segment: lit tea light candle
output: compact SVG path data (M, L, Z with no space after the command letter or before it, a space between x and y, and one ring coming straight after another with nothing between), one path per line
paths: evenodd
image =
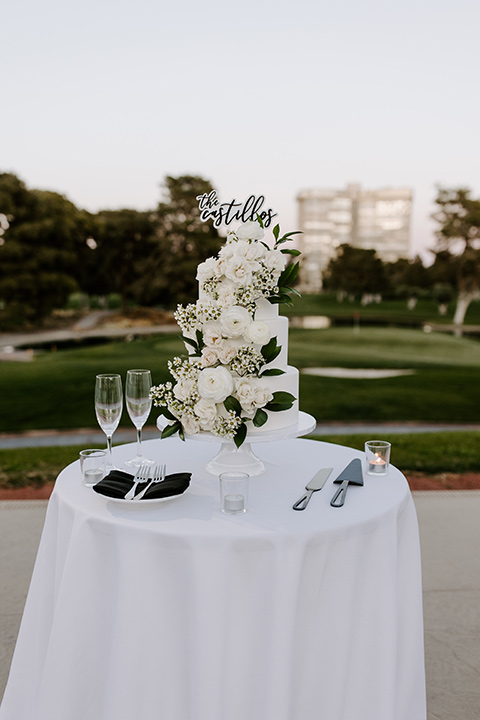
M229 494L224 497L224 511L235 513L236 512L245 512L245 499L243 495L237 494Z
M370 459L368 465L368 473L374 473L385 474L387 470L387 465L386 460L380 457L376 454L374 458Z

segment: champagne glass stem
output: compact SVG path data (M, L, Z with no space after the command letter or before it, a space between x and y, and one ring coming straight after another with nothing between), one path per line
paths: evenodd
M112 435L107 435L107 462L108 466L112 467L113 466L112 455Z
M142 433L142 427L138 427L140 428L137 428L137 457L141 457L142 453L141 449Z

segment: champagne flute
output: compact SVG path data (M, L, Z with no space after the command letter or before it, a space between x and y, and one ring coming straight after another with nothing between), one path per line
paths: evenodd
M135 369L127 371L125 395L128 414L137 431L137 452L136 457L125 462L126 466L138 467L143 463L151 464L155 461L147 459L143 456L142 447L142 429L149 416L152 405L152 400L150 397L150 390L152 386L152 380L150 371L145 369Z
M97 420L100 427L107 437L107 472L111 471L114 467L112 460L112 438L113 434L117 428L121 417L123 407L122 384L120 375L116 374L100 374L96 376L95 393L95 408Z

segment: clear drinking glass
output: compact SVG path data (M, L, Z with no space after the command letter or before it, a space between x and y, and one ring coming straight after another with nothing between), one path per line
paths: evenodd
M123 403L122 384L120 375L116 374L100 374L96 376L95 393L95 408L97 420L100 427L105 434L107 439L107 462L106 471L107 473L114 468L112 460L112 437L119 424L123 408Z
M131 369L127 373L125 393L127 409L129 416L137 431L137 452L136 457L125 462L126 466L138 467L144 463L153 464L154 461L144 457L142 451L142 429L149 416L152 405L152 400L149 395L152 384L151 371L144 369Z

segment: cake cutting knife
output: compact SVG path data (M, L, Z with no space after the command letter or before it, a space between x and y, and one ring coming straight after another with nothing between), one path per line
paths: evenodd
M305 510L313 492L320 490L323 486L334 468L323 468L317 472L315 476L308 483L305 488L307 491L293 506L293 510Z
M362 467L360 459L356 458L349 463L346 467L334 481L334 483L342 483L329 504L333 507L340 507L344 505L345 498L349 483L351 484L363 486L364 482L363 480Z

